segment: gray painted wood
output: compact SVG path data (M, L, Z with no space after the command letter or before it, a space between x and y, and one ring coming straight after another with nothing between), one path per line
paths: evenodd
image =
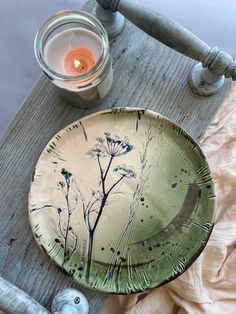
M169 47L174 49L184 55L200 62L194 70L190 72L189 78L190 86L197 94L206 96L218 93L221 89L224 82L224 76L227 78L231 77L234 80L236 80L236 63L230 55L225 52L219 52L217 47L211 48L203 41L185 28L170 19L147 7L133 0L96 0L99 3L96 16L103 22L104 20L104 25L108 32L110 39L113 34L109 32L113 28L117 28L117 24L114 15L118 13L118 11L134 24L151 36ZM108 25L105 21L110 17ZM117 33L121 30L118 28Z
M133 0L97 0L97 1L101 7L114 11L118 10L123 15L130 21L151 36L162 42L164 44L189 57L198 61L202 62L204 67L209 67L209 70L214 74L219 76L224 74L227 78L231 76L233 80L236 80L236 64L232 57L225 52L219 52L217 48L211 48L203 41L185 28L170 19L147 7Z
M58 95L46 77L42 76L38 81L0 141L0 215L1 219L0 228L0 274L5 278L20 288L44 306L49 309L53 297L57 291L64 287L74 287L82 290L89 299L90 307L90 313L99 313L106 297L104 294L83 289L60 271L44 257L33 239L27 216L27 197L31 178L38 158L43 148L53 135L62 128L73 121L83 116L101 109L116 106L145 107L157 111L186 128L195 139L199 140L222 102L230 85L228 80L219 94L209 97L198 96L190 90L188 83L188 74L194 62L190 59L164 46L141 31L136 27L127 21L124 30L116 39L111 42L111 49L113 57L114 81L112 91L102 105L88 109L79 109L70 105ZM85 9L91 10L96 3L90 0Z
M49 314L49 312L33 299L28 295L18 288L6 280L1 277L0 278L0 308L10 314L23 314L21 313L33 314L37 313L38 314Z

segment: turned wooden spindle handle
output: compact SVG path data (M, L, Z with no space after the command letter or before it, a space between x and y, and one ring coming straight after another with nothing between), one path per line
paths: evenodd
M219 52L217 48L211 48L203 41L185 28L173 21L150 9L132 0L97 0L98 4L105 9L109 9L113 11L118 11L134 24L151 36L171 48L193 59L202 62L203 67L208 67L211 72L216 75L224 75L227 77L232 77L233 80L236 80L236 64L231 56L224 52Z
M21 314L25 313L30 314L69 314L88 314L89 310L88 302L84 294L79 291L72 288L69 288L61 290L54 296L52 303L52 312L50 312L27 294L0 276L0 313L1 310L5 311L9 314Z

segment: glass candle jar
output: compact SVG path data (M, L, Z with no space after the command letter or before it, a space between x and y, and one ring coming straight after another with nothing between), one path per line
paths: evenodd
M107 34L101 23L92 15L83 11L77 10L67 10L65 11L60 11L51 16L41 27L35 37L34 49L36 58L41 68L54 84L57 88L59 93L75 105L79 107L85 108L99 104L111 89L113 77L111 58L109 51L109 43Z

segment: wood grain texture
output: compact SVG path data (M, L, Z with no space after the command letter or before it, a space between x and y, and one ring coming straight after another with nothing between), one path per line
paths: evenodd
M32 91L0 141L0 213L1 217L0 232L0 272L2 276L29 294L44 306L50 308L52 298L58 290L64 287L76 287L82 290L88 297L91 309L89 313L98 313L107 295L82 289L54 266L43 255L37 247L32 235L27 216L27 200L30 181L38 158L45 145L55 133L68 124L83 116L101 109L117 106L144 107L159 112L185 128L195 139L199 140L222 102L230 85L230 81L227 81L220 94L209 97L198 96L191 91L188 85L188 73L195 62L166 47L148 36L137 28L126 21L125 27L122 33L110 43L113 58L114 80L112 91L102 105L88 109L79 109L70 105L64 100L58 96L51 83L43 76L39 79ZM86 4L86 8L89 12L96 3L91 0Z

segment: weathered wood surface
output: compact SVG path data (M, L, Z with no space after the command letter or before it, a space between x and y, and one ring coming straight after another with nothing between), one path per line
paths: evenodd
M101 106L89 109L79 109L70 105L58 96L46 77L42 76L37 83L0 141L0 215L1 219L0 228L0 272L3 277L16 285L33 297L44 306L50 308L52 297L60 289L64 287L74 287L81 288L49 262L38 249L32 235L28 221L27 208L27 198L31 178L36 163L41 151L53 135L62 128L73 121L83 116L103 108L118 106L145 107L161 113L182 126L188 130L192 136L199 140L222 102L230 85L228 80L220 94L209 97L198 96L191 91L188 85L188 73L195 62L166 47L148 36L126 21L125 29L116 39L111 42L111 49L113 58L114 82L112 91ZM90 313L98 313L104 302L106 295L97 292L81 289L89 299L91 309ZM96 3L91 0L86 6L89 11Z

